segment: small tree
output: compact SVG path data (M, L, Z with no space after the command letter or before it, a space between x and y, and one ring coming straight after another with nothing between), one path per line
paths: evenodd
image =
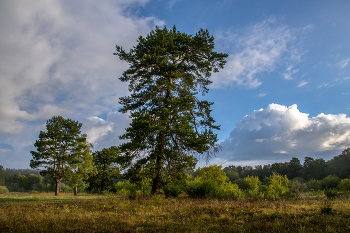
M214 125L215 121L210 115L210 107L213 103L199 99L197 95L200 90L204 96L208 91L207 85L213 82L209 79L212 72L218 72L224 65L227 54L214 52L214 39L208 32L202 29L194 36L179 32L174 26L172 30L157 28L144 38L140 36L137 45L127 53L120 46L116 46L119 58L129 63L130 67L123 74L120 80L129 83L130 96L120 98L120 103L124 106L119 110L123 113L130 111L132 122L124 135L119 138L130 140L120 147L133 168L128 170L138 177L138 172L149 171L147 177L152 178L152 195L159 192L162 176L166 172L165 168L171 166L176 169L193 168L196 162L194 154L202 154L209 151L216 151L217 135L212 131L220 127Z
M89 182L88 190L92 192L110 191L114 191L114 183L113 179L121 178L120 172L122 169L123 159L120 155L119 147L113 146L112 147L103 149L94 153L93 154L94 169L90 174L87 181Z
M82 153L77 155L72 162L71 168L72 168L71 172L72 172L69 176L69 183L70 187L72 187L74 191L74 195L77 195L78 191L78 184L82 184L83 180L87 179L89 173L93 172L93 159L91 151L90 147L91 148L93 148L92 144L86 141L84 142L80 142L80 147L82 147ZM86 137L86 134L82 136Z
M59 185L63 178L66 178L68 174L71 174L71 170L77 160L77 157L82 154L85 149L86 151L86 135L81 133L82 124L77 121L66 119L61 116L54 116L46 122L46 131L41 131L39 135L39 140L36 141L34 145L37 149L37 151L31 151L33 158L30 162L30 168L38 168L40 167L45 168L39 172L44 176L48 174L55 180L56 184L55 195L57 196L59 192Z
M267 197L275 199L285 196L288 193L289 189L288 185L289 181L286 175L280 175L276 173L275 173L269 177L266 177L267 189L265 195L267 194Z

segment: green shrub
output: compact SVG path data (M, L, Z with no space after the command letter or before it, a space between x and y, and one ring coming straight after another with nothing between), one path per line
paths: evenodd
M242 198L243 194L241 190L239 188L237 184L233 184L228 182L223 185L219 187L219 188L214 195L215 198L226 199L237 199Z
M166 197L177 197L183 192L184 188L183 186L171 183L169 183L165 185L164 184L163 189L164 193Z
M267 190L263 195L265 198L276 199L287 196L288 192L289 194L289 190L288 185L289 181L286 175L283 176L275 173L269 177L266 178L267 188Z
M338 188L340 191L344 191L345 192L350 191L350 179L343 179L338 186Z
M241 180L237 183L237 184L240 189L242 189L247 197L257 198L259 195L259 188L261 184L261 183L258 177L256 176L248 176Z
M200 168L202 169L197 169L195 173L197 174L196 179L201 180L199 181L210 180L216 182L219 186L229 181L228 177L227 177L225 172L222 170L222 166L216 165L209 165L211 166Z
M250 189L250 185L249 182L243 179L239 179L235 181L235 185L236 183L240 189L244 191L246 191Z
M189 182L186 189L187 194L191 197L196 198L201 198L210 197L215 198L234 199L239 198L243 195L237 184L232 184L229 180L225 173L222 169L222 166L214 165L213 165L199 169L195 172L197 176L194 180Z
M68 193L73 192L73 190L70 186L65 184L66 183L61 182L59 185L60 192L64 193Z
M327 199L334 201L338 196L339 198L339 194L338 190L334 189L328 189L324 191L325 195L326 195Z
M306 192L308 189L307 184L302 181L305 181L301 178L297 177L290 181L289 182L289 194L291 197L298 198L300 193Z
M189 196L193 198L203 198L211 196L215 196L215 195L218 191L219 187L217 183L215 181L209 180L203 181L196 178L194 181L189 182L188 186L186 191Z
M337 189L339 184L340 184L341 180L338 176L334 175L330 175L326 177L322 180L321 185L321 189L325 190L330 189Z
M0 194L2 194L9 193L9 191L7 187L5 186L0 186Z
M321 190L321 186L322 182L321 180L310 179L312 180L309 180L306 184L309 191L317 191Z

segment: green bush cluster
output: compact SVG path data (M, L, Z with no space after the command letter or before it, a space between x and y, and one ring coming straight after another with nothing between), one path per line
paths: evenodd
M9 191L6 186L0 186L0 194L4 194L9 192Z
M229 180L225 173L222 169L222 166L212 165L208 167L204 167L201 169L197 169L196 173L196 177L188 183L186 191L189 196L195 198L203 198L207 197L228 199L236 199L242 197L242 193L237 184L232 184Z

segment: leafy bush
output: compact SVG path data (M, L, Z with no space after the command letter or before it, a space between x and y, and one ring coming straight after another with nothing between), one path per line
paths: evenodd
M171 183L167 183L167 184L163 186L163 190L166 197L177 197L183 192L184 188L183 186L177 184Z
M208 167L204 167L200 169L197 169L195 173L197 174L196 179L201 180L199 181L209 180L213 181L219 185L219 186L224 184L224 183L228 182L228 177L227 177L225 172L222 170L222 166L216 165L211 165Z
M326 191L324 192L327 198L328 199L334 201L338 196L339 198L339 194L338 190L334 189L326 189L328 190L324 190Z
M308 189L307 185L302 178L298 177L290 181L289 182L289 195L293 197L298 198L300 193L306 192Z
M340 191L344 191L345 192L350 191L350 179L343 179L338 186L338 188Z
M311 180L306 183L307 187L309 191L316 191L321 190L321 185L322 181L320 180L311 179Z
M251 197L256 198L259 196L259 188L261 183L258 177L256 176L249 176L249 175L242 180L237 180L236 184L237 184L240 189L244 190L245 193L247 197Z
M5 186L0 186L0 194L2 194L9 193L9 191L7 187Z
M70 186L65 184L66 183L61 182L59 186L60 192L67 193L73 192L73 190Z
M321 185L321 189L325 190L330 189L337 189L339 184L340 184L341 180L338 176L334 175L330 175L326 177L322 180Z
M288 193L289 192L288 183L289 181L286 175L283 176L276 173L275 173L269 177L266 178L267 188L265 191L266 192L261 193L264 198L277 199L283 197L285 197Z
M173 172L169 172L165 177L162 183L162 186L164 193L166 197L178 197L181 193L185 191L187 186L188 181L192 179L192 177L184 172L178 172L178 170L174 170Z
M223 167L216 165L212 165L208 167L204 167L196 171L196 178L188 183L186 191L190 197L197 198L211 197L216 198L234 199L243 196L237 184L230 183L227 177L225 172L221 168Z
M186 190L188 195L193 198L203 198L211 196L215 196L219 188L218 184L214 181L210 180L202 181L196 178L194 181L189 182L189 183Z

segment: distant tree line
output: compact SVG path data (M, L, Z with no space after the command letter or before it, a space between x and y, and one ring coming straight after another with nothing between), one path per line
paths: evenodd
M273 198L296 194L301 192L325 190L326 194L329 190L350 191L350 148L347 148L339 155L328 161L306 157L303 164L295 157L288 162L269 165L245 166L230 166L223 168L217 165L179 172L175 181L170 178L165 178L161 186L164 194L168 196L177 196L184 192L193 197L205 197L205 196L238 198L243 196L250 197L268 197ZM133 180L128 177L128 173L123 173L123 158L118 147L113 146L92 153L93 167L77 184L72 185L69 175L63 179L60 188L60 192L73 192L75 187L81 192L101 193L108 192L121 192L150 194L152 188L150 179L144 179L140 176L138 180ZM56 181L49 175L41 176L36 170L26 169L5 169L0 164L0 191L21 192L35 191L40 192L55 192Z
M281 163L277 163L265 165L258 165L253 168L252 166L228 166L223 169L229 178L232 183L239 179L243 179L248 176L257 176L260 180L264 180L264 178L270 176L274 173L277 173L281 175L286 175L289 179L293 179L297 177L303 178L306 181L313 180L321 180L326 177L330 175L334 175L342 179L349 178L350 174L350 148L347 148L339 155L330 160L326 161L322 158L316 159L309 157L305 157L303 165L298 158L294 157L288 162Z

